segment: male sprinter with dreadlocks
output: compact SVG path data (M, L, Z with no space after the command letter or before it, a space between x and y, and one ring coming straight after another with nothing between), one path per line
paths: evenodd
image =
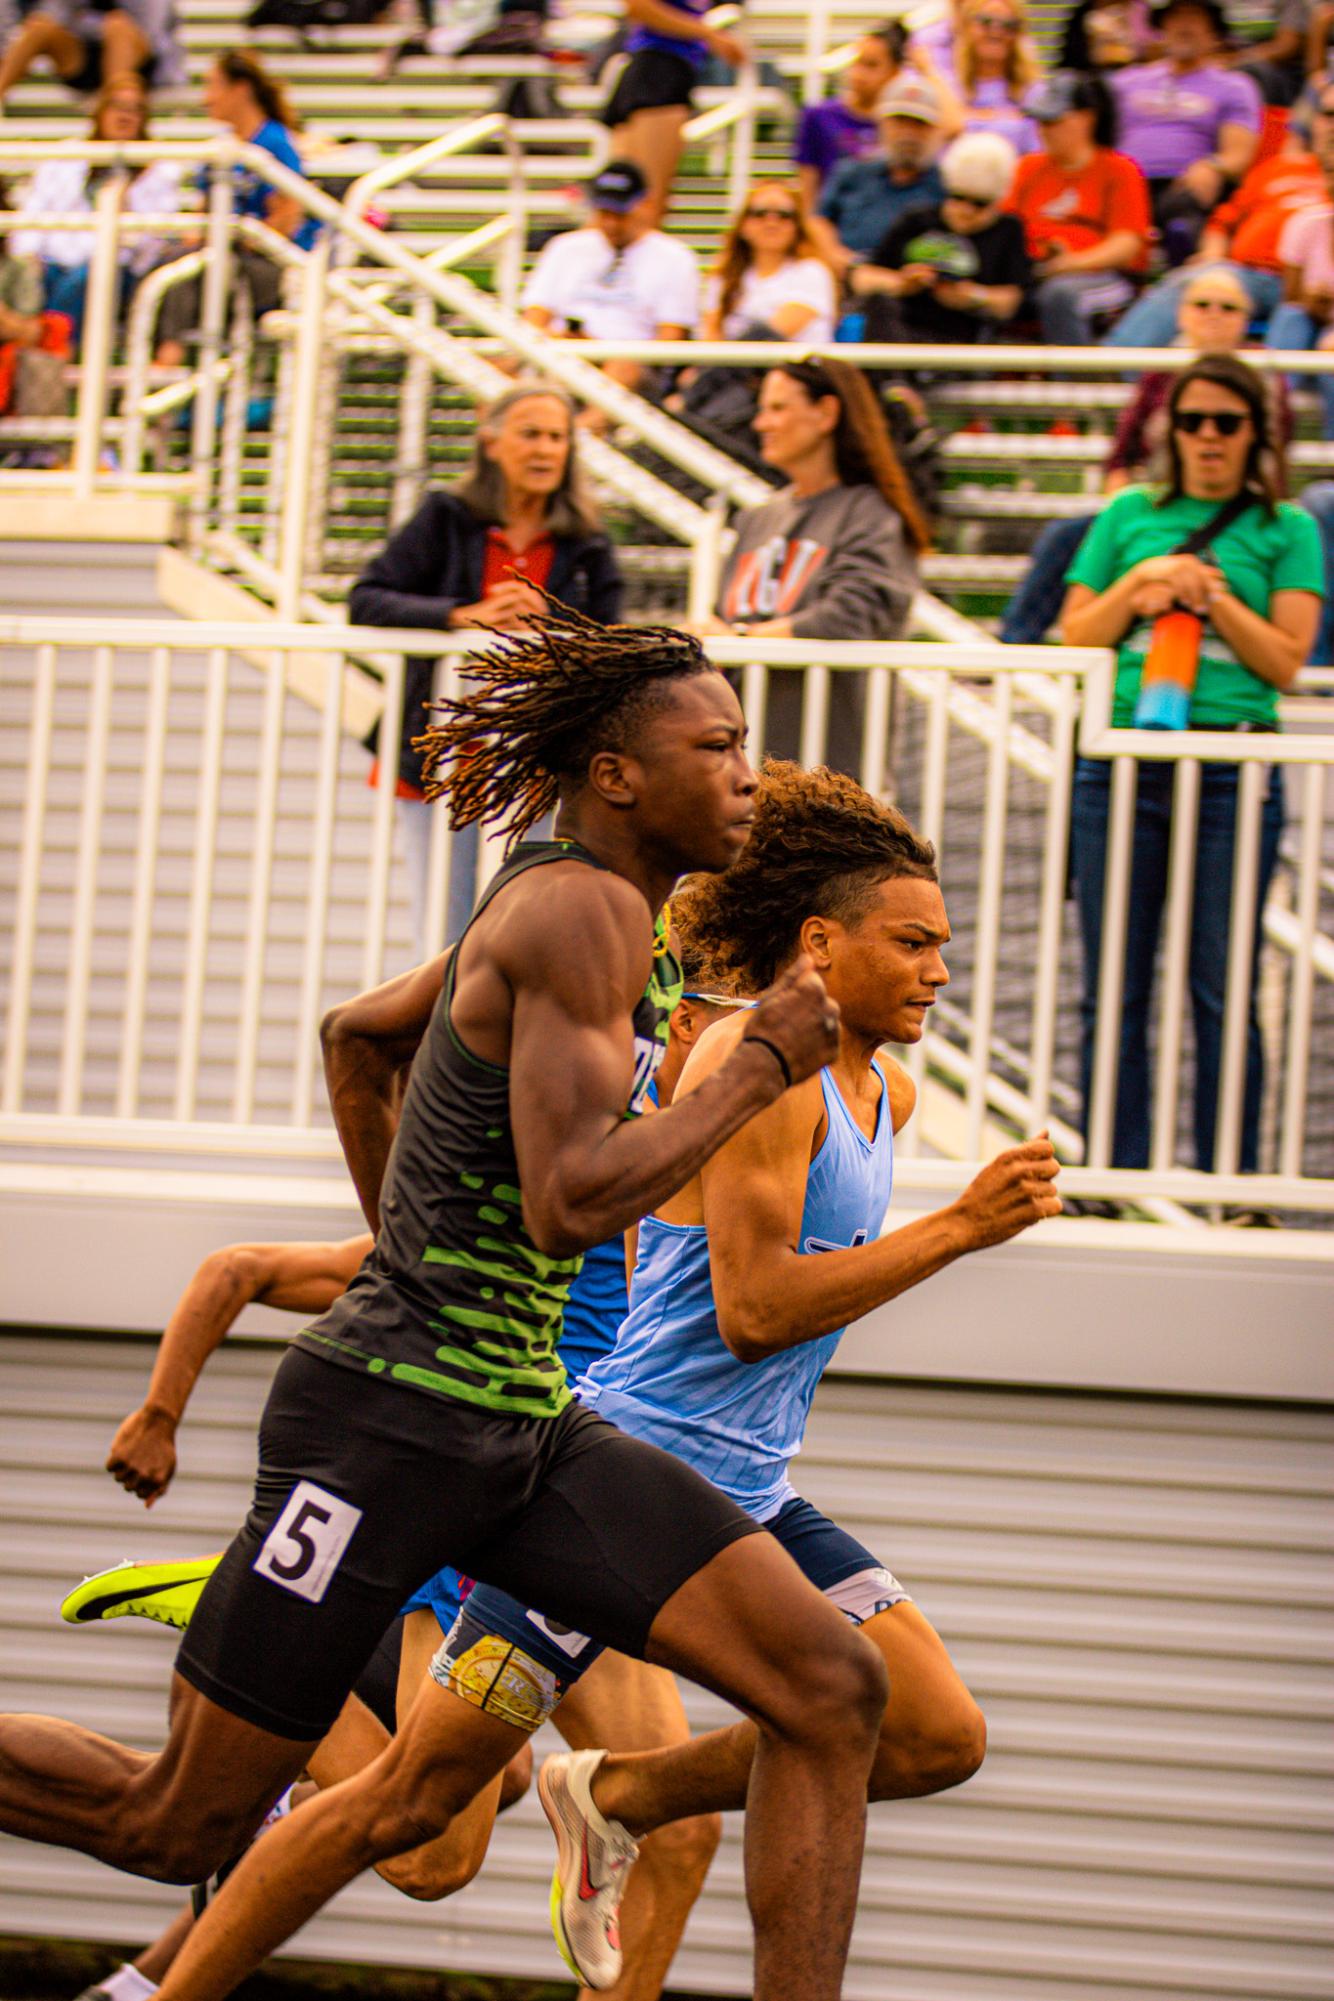
M831 1062L737 1132L684 1188L641 1224L629 1315L612 1352L593 1364L578 1387L581 1398L635 1436L651 1440L704 1472L776 1537L811 1581L881 1653L892 1689L867 1790L873 1801L926 1794L966 1781L983 1759L984 1721L933 1629L875 1554L797 1495L788 1476L818 1383L846 1324L905 1292L965 1253L1003 1242L1059 1209L1056 1156L1045 1135L995 1158L949 1208L880 1236L892 1185L893 1137L913 1111L914 1085L879 1045L919 1041L927 1009L948 977L941 952L950 937L932 849L895 813L841 774L776 762L764 768L753 837L737 864L702 883L692 911L698 939L747 987L762 988L805 953L840 1006L840 1048ZM570 1968L594 1988L612 1986L618 1971L612 1898L596 1907L580 1880L588 1847L631 1861L637 1836L679 1816L744 1805L756 1739L750 1723L661 1754L644 1736L636 1756L587 1749L548 1760L539 1785L559 1848L552 1918ZM519 1646L549 1670L554 1693L567 1689L600 1650L484 1584L468 1599L443 1651L444 1660L465 1660L481 1646ZM745 1023L732 1019L712 1029L689 1058L678 1100L703 1087L729 1059Z
M455 826L508 815L517 836L557 806L557 839L519 848L491 884L454 956L408 1087L386 1174L367 1133L351 1163L361 1196L381 1211L375 1249L345 1294L284 1356L265 1411L255 1503L206 1590L178 1655L169 1741L155 1758L47 1718L0 1720L0 1826L160 1878L197 1881L240 1847L325 1731L396 1609L443 1562L495 1582L564 1624L705 1681L756 1719L759 1732L747 1813L748 1885L756 1932L755 2001L831 2001L839 1993L859 1881L865 1790L887 1692L883 1663L746 1514L691 1470L573 1403L555 1349L564 1294L582 1252L665 1202L746 1121L820 1068L837 1046L837 1013L818 975L800 960L752 1012L731 1058L681 1104L637 1120L680 986L661 913L682 872L725 868L746 845L755 788L736 696L685 634L553 620L476 661L472 687L428 736L434 769L465 750L443 781ZM163 1987L163 1997L219 1995L355 1873L434 1836L510 1758L532 1726L537 1671L513 1657L460 1661L427 1686L384 1756L279 1824L249 1853L204 1916ZM485 1712L465 1698L479 1679L490 1689Z
M243 1310L256 1302L306 1314L326 1309L343 1292L374 1243L366 1236L335 1243L233 1245L206 1258L176 1303L159 1346L144 1402L118 1425L105 1470L149 1508L166 1492L176 1473L176 1437L198 1377ZM422 1586L387 1632L309 1767L317 1786L334 1785L378 1756L426 1674L428 1662L457 1616L466 1582L449 1566ZM691 1909L701 1889L721 1832L718 1816L698 1816L665 1826L641 1846L620 1913L625 1962L615 2001L657 2001ZM347 1092L375 1074L389 1095L411 1064L442 986L448 954L332 1010L322 1030L330 1100L348 1125ZM557 1715L569 1744L634 1748L685 1741L691 1735L674 1679L663 1670L608 1652ZM518 1801L530 1781L531 1755L527 1745L434 1842L378 1865L387 1882L420 1900L445 1898L469 1882L483 1861L495 1813ZM127 1563L85 1580L64 1600L62 1615L76 1625L136 1614L184 1629L218 1556L187 1562ZM708 877L698 877L671 899L672 924L686 988L670 1019L667 1049L654 1082L656 1101L668 1106L690 1050L706 1028L739 1004L726 990L730 979L697 948L691 912ZM573 1382L610 1349L628 1309L625 1238L616 1237L589 1252L566 1300L559 1354ZM189 1905L138 1957L80 1995L77 2001L151 2001L195 1920Z

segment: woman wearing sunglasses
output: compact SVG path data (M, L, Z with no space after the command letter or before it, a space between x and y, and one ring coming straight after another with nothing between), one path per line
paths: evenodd
M777 181L756 184L726 234L706 288L700 331L702 339L776 338L818 345L833 340L837 300L833 276L812 235L802 198L795 188Z
M998 133L1021 155L1039 150L1040 140L1036 125L1023 109L1024 98L1041 75L1041 64L1031 36L1025 0L964 0L949 59L937 65L928 61L925 69L932 83L945 94L945 129Z
M1067 645L1115 647L1117 654L1113 723L1133 723L1154 621L1179 606L1201 620L1198 669L1187 726L1241 732L1276 731L1278 695L1290 686L1313 648L1324 585L1319 533L1309 514L1278 500L1276 455L1262 383L1235 355L1202 355L1177 377L1168 399L1168 477L1164 488L1130 487L1115 496L1087 535L1071 569L1061 635ZM1166 892L1173 812L1174 765L1144 761L1138 768L1112 1159L1116 1166L1146 1167L1150 1151L1148 1023L1155 958ZM1204 763L1201 784L1189 950L1189 982L1195 1034L1194 1158L1202 1170L1214 1166L1239 773L1235 765ZM1072 857L1083 947L1082 1080L1087 1118L1096 1017L1111 776L1110 761L1079 759L1072 809ZM1255 947L1252 957L1240 1169L1258 1170L1262 1051L1255 1006L1261 914L1277 858L1284 816L1280 767L1271 769L1261 820ZM1182 553L1183 541L1207 534L1199 553Z

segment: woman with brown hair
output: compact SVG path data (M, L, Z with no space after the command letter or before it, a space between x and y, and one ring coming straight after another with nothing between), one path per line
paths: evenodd
M1066 645L1116 648L1113 726L1135 724L1156 621L1177 609L1197 620L1186 727L1253 734L1278 730L1278 695L1291 687L1315 640L1325 579L1319 533L1310 515L1282 501L1268 404L1259 376L1234 354L1205 353L1177 375L1168 397L1168 476L1164 487L1124 487L1098 516L1071 566L1060 634ZM1173 838L1174 764L1147 760L1138 766L1112 1146L1112 1165L1145 1168L1150 1158L1149 1011ZM1202 763L1190 926L1189 981L1195 1032L1195 1153L1200 1170L1214 1168L1232 907L1239 765ZM1102 942L1111 770L1108 759L1079 758L1072 802L1071 845L1084 957L1082 1072L1086 1114L1091 1082ZM1258 1169L1262 1052L1255 1004L1262 912L1278 856L1284 816L1281 766L1271 766L1261 814L1239 1169Z
M864 374L844 361L812 359L778 363L764 378L755 425L764 461L785 475L789 484L772 500L737 517L736 541L723 574L716 616L703 627L707 633L740 633L760 638L891 640L902 638L918 583L917 558L929 545L929 528L893 447L880 405ZM853 774L861 770L865 675L846 671L833 677L825 762ZM772 670L765 747L777 755L794 755L799 738L803 675L793 670Z
M209 117L228 127L238 139L266 153L296 174L304 175L304 167L293 137L298 125L283 88L256 56L241 49L220 52L204 80L203 103ZM301 250L310 250L319 234L319 226L294 195L281 192L247 166L234 168L233 213L262 221ZM159 321L158 363L178 366L185 360L185 337L199 322L203 280L197 278L166 293ZM250 292L256 320L279 304L282 269L261 251L240 243L235 250L235 267Z
M755 184L725 235L706 288L699 335L706 340L772 337L822 344L833 340L837 306L834 278L811 231L802 195L796 188L777 180Z

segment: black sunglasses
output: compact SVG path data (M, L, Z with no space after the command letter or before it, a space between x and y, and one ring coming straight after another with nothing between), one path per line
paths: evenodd
M1200 434L1206 424L1213 424L1221 437L1230 438L1236 435L1249 419L1248 413L1232 411L1220 412L1191 410L1174 412L1172 423L1174 429L1189 435Z
M976 210L984 209L992 204L992 198L978 196L946 188L946 198L953 202L964 205Z
M795 208L771 207L750 207L745 212L746 219L780 219L796 223L797 215Z

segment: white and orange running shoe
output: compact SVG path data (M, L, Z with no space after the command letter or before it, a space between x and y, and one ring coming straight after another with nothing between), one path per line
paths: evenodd
M557 1840L558 1854L551 1890L551 1922L563 1960L577 1979L595 1992L614 1988L623 1970L618 1914L629 1870L638 1854L638 1845L620 1823L606 1820L592 1800L591 1783L607 1752L594 1750L553 1755L544 1761L537 1780L540 1799Z

